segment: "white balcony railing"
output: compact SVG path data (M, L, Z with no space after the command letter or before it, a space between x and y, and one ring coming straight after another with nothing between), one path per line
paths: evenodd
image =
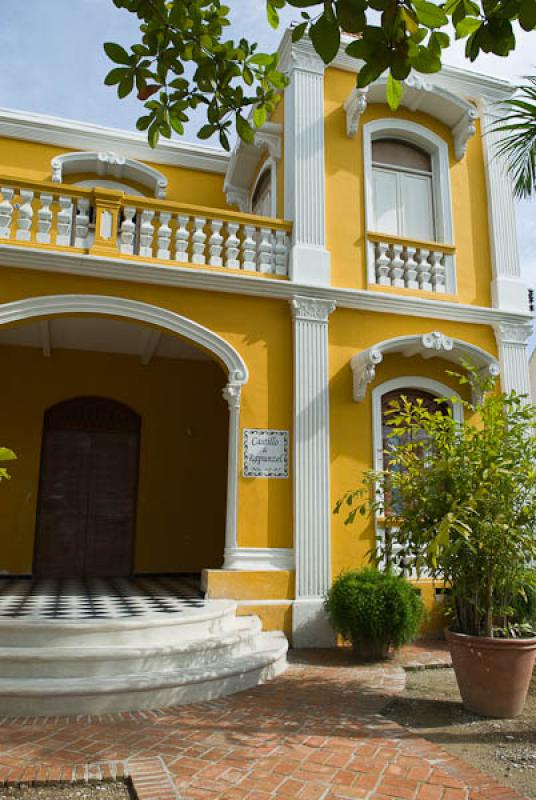
M152 259L178 265L204 266L284 277L288 275L289 235L292 225L280 220L131 196L106 189L89 189L46 182L38 183L0 177L0 242L21 243L55 248L81 250L93 255L104 255L115 258Z
M440 243L422 242L381 234L369 233L367 239L369 276L369 283L384 287L389 286L402 289L416 290L441 294L451 294L455 292L455 273L454 258L455 250L453 246Z

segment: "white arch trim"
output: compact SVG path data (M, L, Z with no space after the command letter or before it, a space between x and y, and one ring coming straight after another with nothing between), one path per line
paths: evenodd
M27 298L0 305L0 325L7 324L38 317L72 314L100 314L132 319L163 328L190 340L216 356L227 368L230 383L240 386L246 383L249 376L247 367L241 355L226 341L218 335L201 325L176 313L160 307L125 298L102 295L82 295L67 294Z
M229 405L229 428L225 549L224 568L228 565L231 554L235 559L238 551L237 530L239 449L241 388L247 381L249 376L246 364L238 352L227 342L215 333L185 317L160 307L124 298L101 295L65 295L26 298L0 305L0 326L40 317L68 314L97 314L132 319L163 328L188 339L214 354L226 366L228 373L228 382L223 394Z
M360 402L365 398L368 385L375 379L377 366L382 362L385 355L391 353L399 353L407 357L419 355L426 359L436 356L443 358L459 366L462 359L471 362L482 372L494 377L499 376L500 370L497 360L488 352L477 346L461 340L448 337L437 330L430 333L396 337L382 341L354 356L351 360L351 366L353 374L353 398L355 402Z
M64 175L76 173L93 173L102 177L131 180L149 188L155 197L161 199L165 198L167 189L167 179L161 172L138 161L125 157L113 152L81 152L64 153L51 159L51 173L53 182L62 183Z
M386 381L373 389L372 394L372 413L374 469L379 470L383 468L383 442L382 397L391 391L409 389L424 391L436 396L448 399L456 397L457 402L451 404L453 417L458 422L462 422L464 418L463 407L459 393L444 383L424 377L411 375L412 376L402 376Z

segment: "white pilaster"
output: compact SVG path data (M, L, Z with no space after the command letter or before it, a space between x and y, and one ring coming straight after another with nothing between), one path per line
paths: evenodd
M281 58L281 66L290 77L290 83L285 93L285 218L293 220L293 242L290 264L290 280L313 284L330 284L330 255L326 248L325 217L324 103L324 64L307 39L292 44L287 33Z
M520 394L530 396L530 382L528 348L527 343L532 331L532 323L528 321L520 324L501 322L494 328L499 351L499 358L501 369L501 384L504 392L514 391Z
M328 336L328 318L336 303L296 295L291 301L294 324L294 544L296 564L296 600L293 606L293 647L326 647L335 645L335 636L328 622L323 606L323 598L330 585L331 572L330 541L331 518L330 487Z
M239 431L241 392L241 385L231 382L223 389L223 395L229 406L228 464L226 523L224 561L224 568L232 568L231 563L237 548L237 523L238 489L239 451Z
M482 139L486 170L488 205L488 214L493 271L492 290L492 298L493 306L502 310L521 312L528 312L528 288L521 277L517 237L515 207L512 181L507 172L504 159L497 152L503 134L493 127L501 115L495 103L483 101L481 118L483 126Z

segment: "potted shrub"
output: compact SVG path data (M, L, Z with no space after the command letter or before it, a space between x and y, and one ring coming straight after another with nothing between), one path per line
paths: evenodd
M421 598L409 582L401 576L390 573L383 573L369 567L344 572L334 582L326 597L325 603L326 611L335 630L351 643L356 656L368 660L386 659L391 648L396 649L416 638L424 608Z
M406 398L393 402L387 414L393 442L386 455L386 468L382 471L365 473L363 486L346 494L337 505L336 512L346 504L349 509L346 522L351 523L358 512L379 514L384 516L386 536L375 555L405 572L424 573L441 580L450 588L451 624L446 633L463 702L467 709L487 716L510 717L522 712L536 656L536 633L529 609L534 606L534 577L529 572L536 559L536 408L516 393L497 393L492 381L482 383L476 370L465 363L469 377L457 375L461 383L471 382L479 400L474 404L451 397L450 402L463 402L466 421L456 422L449 408L427 409L421 401L411 402Z

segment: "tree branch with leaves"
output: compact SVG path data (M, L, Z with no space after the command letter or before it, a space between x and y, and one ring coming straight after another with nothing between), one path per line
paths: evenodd
M135 15L139 19L140 39L127 50L117 43L105 43L106 53L115 65L104 81L115 86L121 99L135 92L146 110L137 123L138 130L147 131L150 146L155 146L160 136L170 138L173 132L182 136L193 111L203 106L206 118L197 135L203 140L217 134L222 147L229 150L234 128L242 140L252 143L255 131L274 111L288 79L278 69L278 54L262 53L249 35L236 42L224 38L230 23L230 8L217 0L112 0L115 6ZM412 72L433 73L441 69L444 51L451 46L453 37L466 41L465 56L473 62L483 52L506 57L516 46L515 23L528 32L536 29L536 4L533 0L354 0L266 0L267 23L276 29L280 21L279 12L286 7L294 8L299 15L292 33L294 42L308 35L315 50L326 64L331 63L339 52L343 31L355 37L345 48L346 54L362 62L357 79L358 87L364 88L384 74L388 74L387 99L392 109L397 109L402 96L401 82Z

